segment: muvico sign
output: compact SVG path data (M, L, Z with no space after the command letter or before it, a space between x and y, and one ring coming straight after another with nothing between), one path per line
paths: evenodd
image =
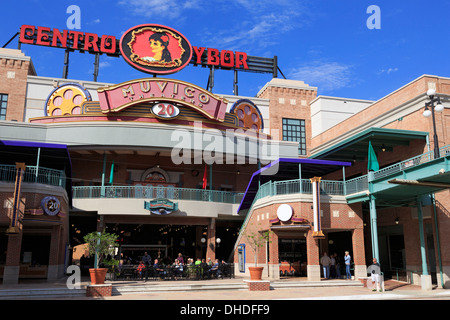
M182 104L197 111L212 120L224 121L227 105L227 101L215 95L208 91L187 82L169 79L157 78L142 79L134 80L111 86L97 89L101 111L105 114L118 112L133 105L148 102L150 103L163 101L175 104Z
M93 33L29 25L21 25L19 42L23 44L37 45L50 47L61 48L72 51L88 52L92 54L106 54L110 56L123 57L126 62L141 71L154 74L170 74L178 71L190 64L216 68L269 73L276 72L276 59L250 57L244 52L217 49L191 45L187 38L177 31L165 26L153 24L143 24L131 28L124 33L120 40L111 35L100 35Z

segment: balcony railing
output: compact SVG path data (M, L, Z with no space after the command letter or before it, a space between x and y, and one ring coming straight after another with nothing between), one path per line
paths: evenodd
M291 180L274 182L270 181L260 186L257 196L258 199L270 196L292 194L297 194L301 193L308 194L312 194L312 185L310 179L294 179L296 180ZM334 195L345 195L344 190L344 181L332 181L322 180L320 184L321 194Z
M23 182L28 183L37 183L63 187L64 188L66 184L66 176L64 172L59 170L51 169L43 167L27 166L23 176ZM5 182L10 182L15 183L16 175L16 165L0 165L0 181Z
M235 192L211 190L184 188L179 188L171 186L107 186L103 187L99 186L83 186L73 187L73 199L90 198L116 198L139 199L143 199L164 198L172 200L184 200L203 201L236 204L240 203L244 194Z

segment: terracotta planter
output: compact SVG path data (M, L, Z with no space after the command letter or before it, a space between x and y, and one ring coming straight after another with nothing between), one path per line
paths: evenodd
M93 269L89 269L91 281L92 286L93 285L100 284L104 284L105 279L108 269L106 268L96 268L98 269L91 268Z
M262 274L264 267L248 267L248 268L250 272L250 280L262 280Z

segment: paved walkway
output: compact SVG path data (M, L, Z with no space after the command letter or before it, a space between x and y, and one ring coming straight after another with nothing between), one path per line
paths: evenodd
M62 294L58 296L45 296L37 294L24 295L23 297L15 297L11 299L37 299L66 300L70 299L85 300L194 300L222 300L226 301L253 300L380 300L429 299L450 299L450 290L435 288L431 291L423 291L419 286L411 285L390 280L385 282L386 292L375 292L358 285L356 281L352 281L347 284L345 280L325 280L314 283L313 287L303 287L299 286L311 284L303 278L295 278L283 279L275 282L271 291L249 291L243 283L244 278L235 278L233 279L226 279L199 281L150 281L146 282L140 281L117 281L111 282L115 287L123 289L127 288L131 290L111 297L97 298L89 298L82 295L76 296L69 296ZM0 293L17 290L56 290L67 289L65 280L53 281L46 281L28 280L16 285L0 285ZM89 284L89 279L82 278L81 288ZM201 287L206 285L210 288L206 290ZM134 288L139 292L133 292Z

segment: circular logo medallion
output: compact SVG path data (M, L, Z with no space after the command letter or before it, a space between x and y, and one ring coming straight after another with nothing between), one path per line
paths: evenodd
M82 106L83 102L92 100L91 96L88 90L76 83L66 83L54 89L47 98L46 105L45 116L55 116L74 115L82 113Z
M277 215L278 219L284 222L288 221L291 219L293 212L292 208L290 205L286 204L283 204L279 206L277 210Z
M43 198L41 201L41 206L46 214L52 216L53 216L57 215L60 211L61 206L60 202L56 197L52 196L50 196Z
M171 28L165 26L153 24L145 24L143 25L135 26L124 33L120 40L120 51L125 61L135 68L146 73L159 74L169 74L174 73L184 68L191 60L193 51L190 43L182 34Z

